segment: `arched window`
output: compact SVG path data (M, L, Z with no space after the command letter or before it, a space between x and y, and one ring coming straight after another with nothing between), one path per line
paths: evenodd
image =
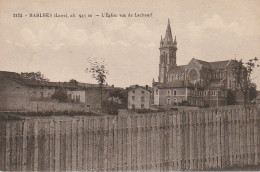
M169 97L167 100L167 104L170 105L171 103L171 99Z
M176 96L177 95L177 91L175 89L174 91L174 95Z
M189 79L193 81L198 79L199 78L198 73L195 69L192 69L189 73Z

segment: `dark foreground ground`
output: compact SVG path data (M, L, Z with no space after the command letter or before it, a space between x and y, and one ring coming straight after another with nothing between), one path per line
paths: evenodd
M210 171L260 171L260 166L246 166L244 167L233 167L221 169L210 169ZM204 170L207 171L209 170Z
M100 116L100 114L99 113L89 112L1 112L0 110L0 121L20 120L36 117L56 117L63 116L67 117L84 116Z

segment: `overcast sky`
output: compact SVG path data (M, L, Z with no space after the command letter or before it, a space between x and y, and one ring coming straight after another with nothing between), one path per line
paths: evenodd
M0 70L18 72L33 72L40 71L52 81L68 81L73 78L80 82L97 83L83 70L88 66L86 58L104 58L110 73L107 80L108 84L123 87L135 84L146 85L151 85L153 77L157 82L159 69L159 49L160 36L165 34L168 18L170 18L173 36L177 37L178 48L177 55L177 65L187 64L192 58L196 58L207 61L217 61L243 58L246 62L249 58L260 57L260 0L234 0L230 1L212 0L195 0L151 1L146 0L138 1L100 1L80 0L76 1L26 0L21 1L5 0L0 0ZM26 17L20 18L14 18L12 13L43 13L43 12L63 14L93 14L93 18L30 18ZM152 17L135 18L118 18L95 17L102 13L112 13L116 14L127 13L152 13ZM254 79L260 89L260 76L258 76L260 69L256 69Z

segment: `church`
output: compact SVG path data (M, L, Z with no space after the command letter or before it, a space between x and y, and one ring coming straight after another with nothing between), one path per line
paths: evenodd
M160 51L159 64L159 71L158 82L153 81L153 93L154 97L153 104L159 107L169 107L177 105L198 106L203 107L222 106L227 104L227 95L228 91L234 92L237 104L243 102L242 93L239 89L239 86L232 73L232 69L238 65L238 61L232 60L209 62L193 58L187 65L177 65L176 61L177 45L176 35L173 39L170 23L169 19L165 35L165 36L161 38L159 50Z

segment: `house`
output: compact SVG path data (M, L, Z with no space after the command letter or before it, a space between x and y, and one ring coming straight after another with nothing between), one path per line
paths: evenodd
M118 97L110 97L109 96L108 101L111 101L115 103L122 104L122 100Z
M67 90L67 94L70 101L78 103L84 103L86 102L85 97L85 90L83 89L78 89L80 88L73 90Z
M144 87L137 85L133 86L130 86L128 89L128 109L150 109L151 101L151 93L153 93L149 90L148 86Z
M68 105L63 104L62 106L67 107L74 106L76 104L81 104L81 107L86 107L86 109L96 109L100 108L100 100L101 95L100 88L98 84L79 83L63 82L38 82L26 79L25 79L19 74L14 72L0 71L0 110L22 110L29 111L33 109L37 106L41 104L52 104L53 107L52 110L55 110L55 108L61 105L51 97L59 90L63 89L61 90L67 94L67 100L65 103L70 104ZM119 88L114 87L106 85L102 89L102 100L107 100L110 96L110 92Z
M181 104L185 104L191 106L221 106L227 104L227 93L230 89L235 96L237 103L243 103L243 95L238 83L232 73L232 70L239 65L239 62L235 60L208 62L193 58L187 65L177 65L176 60L177 44L176 35L174 41L173 39L170 25L170 21L168 21L165 37L161 38L159 50L160 50L160 57L158 82L153 81L153 85L154 105L161 107L167 107Z

